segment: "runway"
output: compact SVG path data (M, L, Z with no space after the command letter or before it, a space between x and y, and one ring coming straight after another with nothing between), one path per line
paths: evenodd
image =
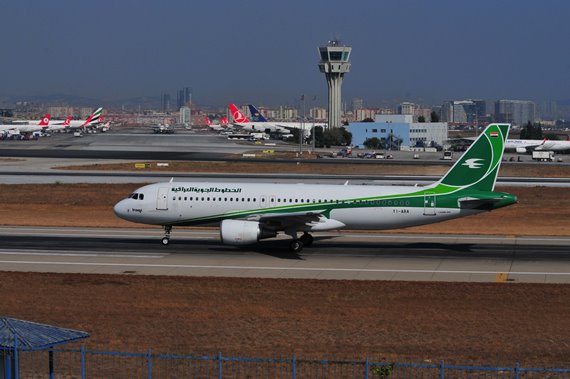
M109 229L22 227L1 227L0 234L3 243L0 249L0 265L2 271L30 271L41 272L202 276L326 279L441 281L496 282L570 283L570 238L559 237L476 236L367 233L344 232L315 234L315 247L305 249L298 255L289 252L287 239L264 241L253 247L240 248L221 245L217 229L174 229L170 246L163 247L159 241L163 231L159 229Z

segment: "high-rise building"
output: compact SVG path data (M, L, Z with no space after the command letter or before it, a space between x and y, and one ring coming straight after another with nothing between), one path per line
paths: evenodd
M501 122L510 123L518 126L522 126L529 122L534 123L536 120L536 105L534 102L526 100L497 100L495 103L495 122Z
M320 57L319 68L320 72L325 74L328 85L328 127L341 127L341 91L342 83L345 73L349 72L351 67L350 59L351 47L342 45L340 41L334 40L328 42L327 46L319 47L319 53Z
M405 115L414 115L417 108L419 108L416 104L409 102L403 102L399 104L398 109L398 114Z
M558 103L555 101L544 101L540 106L540 119L543 120L556 120L558 117Z
M162 112L166 113L170 111L171 109L171 98L170 94L163 94L161 97L161 108Z
M450 101L446 102L442 105L440 114L442 122L465 124L470 123L468 124L477 123L477 106L475 102L471 100L464 100L462 101Z
M481 99L473 99L471 100L475 105L476 115L478 119L484 118L487 114L486 107L486 101Z
M191 108L187 107L188 106L184 106L180 108L180 113L179 120L180 124L185 125L191 125Z
M355 113L356 113L357 110L364 108L363 98L353 98L352 101L352 112Z
M178 91L177 96L177 104L178 108L180 108L184 106L191 106L192 100L192 95L191 91L189 87L186 87Z

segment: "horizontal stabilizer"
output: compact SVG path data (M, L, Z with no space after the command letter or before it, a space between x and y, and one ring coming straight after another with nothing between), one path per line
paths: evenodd
M488 209L486 208L492 209L494 204L500 202L504 198L484 198L486 199L468 197L458 199L459 207L462 209Z

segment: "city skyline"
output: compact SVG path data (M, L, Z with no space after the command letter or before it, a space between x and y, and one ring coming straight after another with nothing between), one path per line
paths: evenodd
M191 87L194 101L201 104L222 105L229 102L263 104L294 104L302 93L311 98L317 96L319 105L326 104L327 84L318 69L318 47L336 38L353 48L351 72L346 76L343 88L343 102L349 103L351 98L362 98L371 106L409 101L425 104L438 104L446 100L462 98L551 100L570 101L567 90L570 79L570 54L564 38L570 34L570 26L565 19L570 10L570 2L553 0L547 4L527 0L495 2L489 0L472 4L450 1L362 1L348 5L336 0L330 3L296 1L274 4L254 0L244 3L222 1L194 5L179 0L160 5L150 1L99 2L95 8L89 4L30 0L26 2L12 2L4 6L4 13L9 15L0 26L3 35L9 36L0 98L47 96L58 94L109 101L134 98L157 97L164 93L174 94L179 88Z

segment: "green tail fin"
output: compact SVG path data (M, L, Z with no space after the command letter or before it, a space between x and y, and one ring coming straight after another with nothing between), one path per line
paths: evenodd
M504 151L504 145L510 128L510 124L490 124L462 156L437 184L449 186L451 187L476 189L482 191L493 191Z

